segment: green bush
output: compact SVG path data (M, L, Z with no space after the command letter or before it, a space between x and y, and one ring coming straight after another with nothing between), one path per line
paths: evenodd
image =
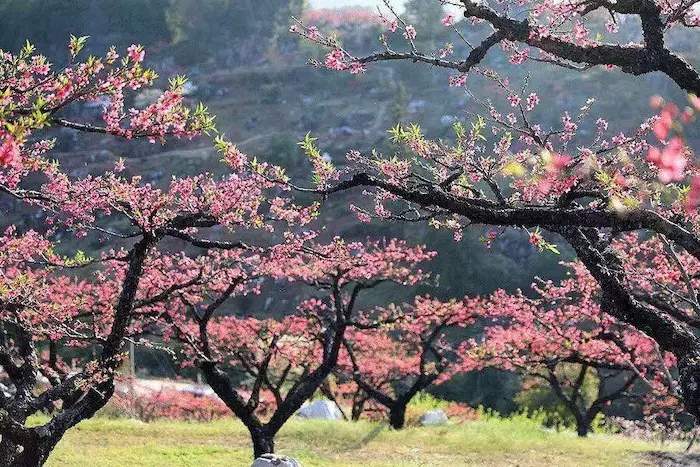
M576 420L570 409L559 399L547 383L538 378L528 378L523 383L523 388L514 398L520 414L537 421L546 427L558 430L576 428ZM586 375L580 391L583 405L587 407L596 399L600 382L594 369L589 369ZM566 364L557 366L557 376L560 381L565 380L573 381L579 373L581 367L575 364ZM603 414L598 414L592 425L593 432L602 429ZM564 392L570 395L570 389L564 387Z

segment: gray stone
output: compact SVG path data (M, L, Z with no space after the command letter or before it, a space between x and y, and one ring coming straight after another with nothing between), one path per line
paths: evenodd
M420 418L420 424L424 426L438 425L442 425L448 423L448 418L444 411L440 409L434 409L436 410L431 410L423 414Z
M277 455L273 454L264 454L256 459L255 459L251 467L302 467L301 463L295 459L284 456Z
M297 415L304 418L311 419L338 420L342 420L342 414L334 402L324 399L320 399L306 404L299 409Z

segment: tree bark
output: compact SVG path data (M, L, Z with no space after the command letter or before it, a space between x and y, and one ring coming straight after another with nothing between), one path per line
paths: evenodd
M407 407L406 403L396 401L390 408L389 419L389 423L391 427L397 430L403 429L405 425L405 415Z
M270 434L265 428L254 428L249 430L253 444L254 452L254 458L257 458L264 454L270 454L274 453L274 434Z
M21 446L6 439L2 439L0 443L0 465L7 466L12 465L16 457L21 449L23 449Z
M353 401L353 403L351 411L351 420L354 421L359 421L365 406L366 399L361 399L363 400L359 400Z
M680 391L683 397L685 407L688 412L695 416L696 421L700 421L700 347L697 350L690 352L684 356L676 354L679 358L678 364L679 376L679 385Z
M41 467L46 461L49 455L62 437L59 435L50 435L43 437L33 437L20 444L7 440L0 441L0 465L10 467Z
M587 436L591 429L592 420L585 416L576 416L576 429L578 437L587 437Z

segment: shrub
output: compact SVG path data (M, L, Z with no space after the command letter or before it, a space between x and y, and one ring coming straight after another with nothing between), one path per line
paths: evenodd
M104 413L109 416L124 416L134 418L145 422L149 422L159 419L206 422L225 417L230 415L230 411L218 398L182 391L163 389L159 391L145 392L130 391L115 394Z
M571 411L554 393L548 383L536 378L526 378L523 382L522 390L515 396L515 402L522 413L541 422L544 427L557 429L576 429L576 421ZM599 381L594 371L590 370L586 376L584 383L581 389L581 395L584 401L588 404L596 398ZM576 365L563 365L557 370L561 377L570 380L574 379L579 369ZM600 423L593 423L593 429Z

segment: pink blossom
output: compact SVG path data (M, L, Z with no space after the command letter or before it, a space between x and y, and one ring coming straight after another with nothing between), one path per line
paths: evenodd
M574 25L573 32L574 34L574 38L577 43L583 43L587 42L587 37L588 39L589 32L587 28L583 22L577 21Z
M347 66L344 60L344 56L343 52L339 49L334 49L325 56L324 62L325 66L330 69L339 71L346 70Z
M321 34L316 26L312 26L308 28L307 29L307 33L310 40L315 41L319 40L321 38Z
M350 63L348 67L348 71L352 74L360 74L365 72L367 67L363 64L359 62L354 61Z
M125 163L124 159L120 157L115 164L114 171L117 173L123 172L125 169Z
M569 166L573 162L572 157L564 154L557 153L552 155L549 163L549 167L550 171L557 173L563 170Z
M613 178L613 180L618 186L623 187L623 188L628 186L628 184L627 180L622 173L618 172L616 172Z
M532 111L538 105L540 101L538 95L535 93L531 93L527 98L527 107L526 107L528 111Z
M662 183L669 183L675 181L681 181L684 177L684 171L688 161L683 153L684 146L682 140L678 137L674 137L669 142L661 151L655 147L650 148L647 156L647 160L658 167L659 171L658 175L659 179Z
M461 74L457 75L453 75L448 78L449 86L458 87L464 86L466 83L467 79L467 75L465 74Z
M398 24L399 26L398 20L394 19L390 21L386 17L382 16L380 16L380 22L385 25L390 32L395 33L398 28Z
M510 63L515 64L521 64L525 62L529 57L529 53L528 49L524 49L522 50L517 50L511 55L509 59Z
M140 63L144 60L145 56L145 51L141 45L132 44L127 50L127 54L130 60L135 63Z
M438 54L440 58L444 58L448 56L453 54L453 44L449 43L446 43L444 47L440 49L439 48Z
M671 103L663 108L653 126L653 131L659 140L664 140L668 137L669 133L673 126L674 119L678 114L678 107Z
M514 94L510 94L507 98L510 103L510 104L512 107L516 107L520 104L521 100L521 99L518 95Z
M455 22L455 16L452 14L447 14L446 16L442 18L441 23L445 26L447 27L452 26Z
M50 69L50 65L46 63L43 63L39 64L33 65L32 70L33 73L41 75L46 75L49 73Z
M119 55L114 48L111 48L107 53L105 58L108 63L112 63L116 61L119 57Z
M13 136L9 134L4 132L0 132L0 136L2 139L2 143L0 146L0 165L8 165L20 157L20 150L19 145L16 140Z
M405 28L404 37L408 40L414 40L416 37L416 31L413 25L407 25Z
M609 124L608 126L608 121L602 118L598 118L596 121L596 127L598 132L601 133L607 131Z
M69 80L68 82L60 84L57 89L55 95L56 100L60 101L64 101L73 91L73 85Z
M561 138L566 141L572 140L575 135L578 128L577 124L571 117L568 112L565 112L563 116L562 115L563 134Z

